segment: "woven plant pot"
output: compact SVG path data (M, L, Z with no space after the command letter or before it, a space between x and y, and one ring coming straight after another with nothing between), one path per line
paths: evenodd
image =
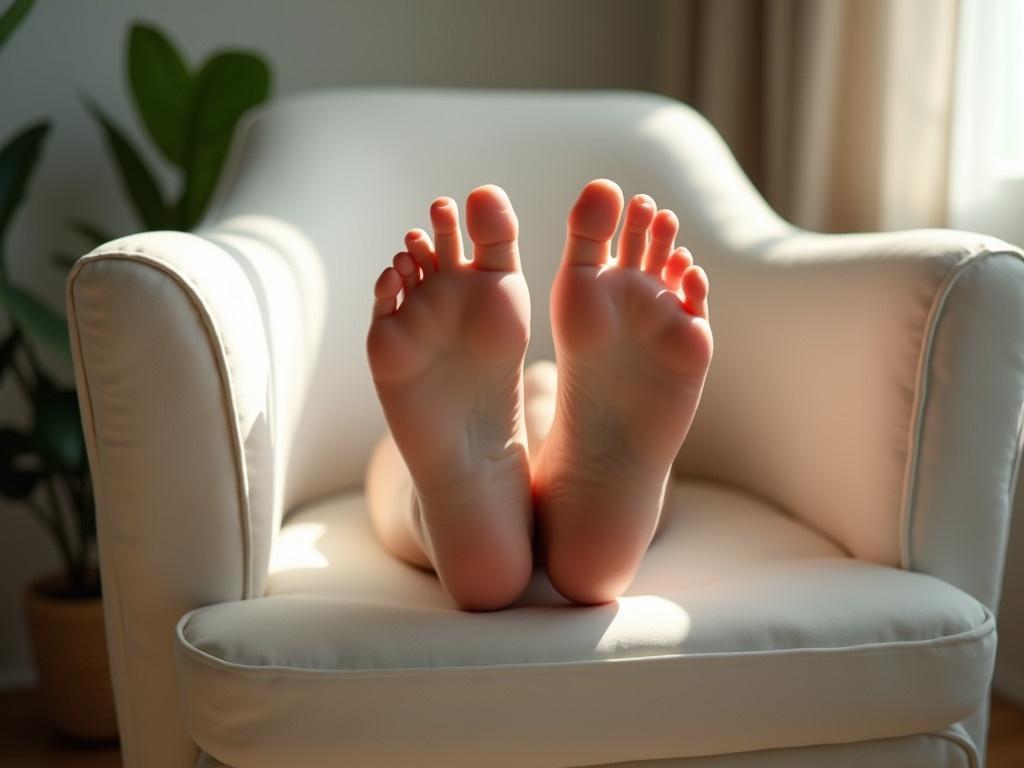
M64 581L62 575L43 577L31 585L26 592L26 603L31 637L46 711L53 728L60 733L76 739L90 741L107 741L117 738L117 728L105 635L102 602L99 597L82 599L58 597Z

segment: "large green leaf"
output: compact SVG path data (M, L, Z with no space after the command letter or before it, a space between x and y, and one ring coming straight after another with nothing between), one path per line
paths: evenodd
M15 0L7 10L0 17L0 48L18 25L19 25L33 5L34 0Z
M220 54L210 59L199 72L194 88L184 152L185 185L178 212L178 224L181 229L191 229L199 220L207 207L224 164L234 130L241 116L248 110L266 99L270 85L269 69L261 58L248 53L230 52Z
M23 499L31 493L42 474L38 465L34 442L30 435L8 428L0 428L0 494L11 499Z
M0 277L0 302L7 310L16 324L25 332L70 357L69 335L66 320L57 312L27 292L11 283L5 277Z
M137 211L145 226L150 229L166 229L172 225L170 214L154 177L140 155L128 139L101 110L97 105L87 101L87 107L103 128L106 141L119 167L125 187Z
M42 143L49 129L48 123L44 121L35 124L24 130L0 150L0 238L1 240L15 211L23 199L25 189L39 155Z
M59 389L46 379L41 377L33 395L34 424L33 429L33 439L38 452L49 466L60 471L73 472L82 469L87 461L77 395L74 389Z
M183 165L183 150L188 120L192 86L192 79L182 58L169 40L153 27L136 23L129 34L128 75L136 104L143 121L157 145L168 159L179 166Z

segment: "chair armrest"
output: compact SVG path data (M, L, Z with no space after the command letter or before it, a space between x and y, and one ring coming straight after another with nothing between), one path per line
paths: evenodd
M992 238L941 229L869 235L821 235L798 231L708 256L716 350L702 405L680 458L679 471L721 478L769 498L839 542L855 557L936 575L972 594L994 611L1004 554L1014 476L1019 459L1022 395L1024 391L1024 258L1019 250Z
M195 763L195 747L179 720L173 665L174 626L183 613L206 604L261 595L272 541L279 522L289 422L301 385L303 368L276 344L274 329L282 325L301 331L303 313L271 321L271 311L285 313L286 284L267 289L266 245L237 236L235 246L190 234L159 231L120 239L104 245L78 261L67 278L66 295L75 373L96 497L99 548L107 631L123 751L127 765L176 766Z

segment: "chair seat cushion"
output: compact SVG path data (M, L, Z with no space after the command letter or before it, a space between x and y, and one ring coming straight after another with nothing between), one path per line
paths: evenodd
M186 614L178 625L177 662L185 721L199 746L226 763L254 768L283 765L568 766L859 741L921 733L941 728L970 714L984 698L995 652L994 618L979 601L935 578L850 559L837 545L761 500L713 484L679 481L671 487L666 506L668 519L626 595L610 605L569 607L538 572L526 594L509 610L483 614L459 612L432 575L392 559L374 539L361 494L330 497L290 515L275 546L266 598L207 606Z

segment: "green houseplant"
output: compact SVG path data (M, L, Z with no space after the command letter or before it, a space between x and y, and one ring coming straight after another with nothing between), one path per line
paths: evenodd
M67 323L62 315L10 280L4 243L9 225L24 199L49 130L49 123L42 119L24 128L0 147L0 304L10 320L10 330L0 341L0 378L12 376L29 407L29 425L0 424L0 497L30 511L50 533L62 558L62 571L31 585L27 597L30 627L47 708L56 729L77 737L104 738L116 735L103 628L97 567L95 505L75 388L62 386L40 363L35 345L46 344L71 359ZM235 127L245 111L266 99L271 81L267 65L255 54L237 51L215 53L195 72L190 71L171 42L152 26L137 24L128 31L128 79L141 122L163 156L181 173L179 192L174 198L162 191L150 166L121 128L98 105L87 99L87 108L96 119L142 229L192 229L205 211L221 172ZM35 0L14 0L0 16L0 48L27 16ZM100 226L74 219L69 225L92 245L112 239ZM59 254L54 261L66 268L75 258Z
M0 427L0 494L29 508L51 533L63 559L68 595L85 596L95 593L98 587L90 581L88 544L93 537L92 495L75 391L59 385L41 366L33 345L46 344L70 356L66 323L61 315L10 280L5 237L23 197L50 127L45 119L24 128L0 148L0 303L7 311L11 329L0 345L0 377L13 376L29 406L31 416L28 428L6 425ZM0 18L0 47L27 15L34 0L16 0Z
M205 212L222 171L234 131L241 116L268 97L271 73L262 58L245 51L216 52L195 71L190 71L172 42L153 27L137 23L130 29L128 40L128 76L137 111L149 135L166 160L182 175L177 197L167 196L156 181L155 175L129 138L97 104L87 99L85 104L102 129L105 140L119 170L122 184L137 214L140 225L146 229L193 229ZM71 226L94 244L110 239L102 229L79 220Z

